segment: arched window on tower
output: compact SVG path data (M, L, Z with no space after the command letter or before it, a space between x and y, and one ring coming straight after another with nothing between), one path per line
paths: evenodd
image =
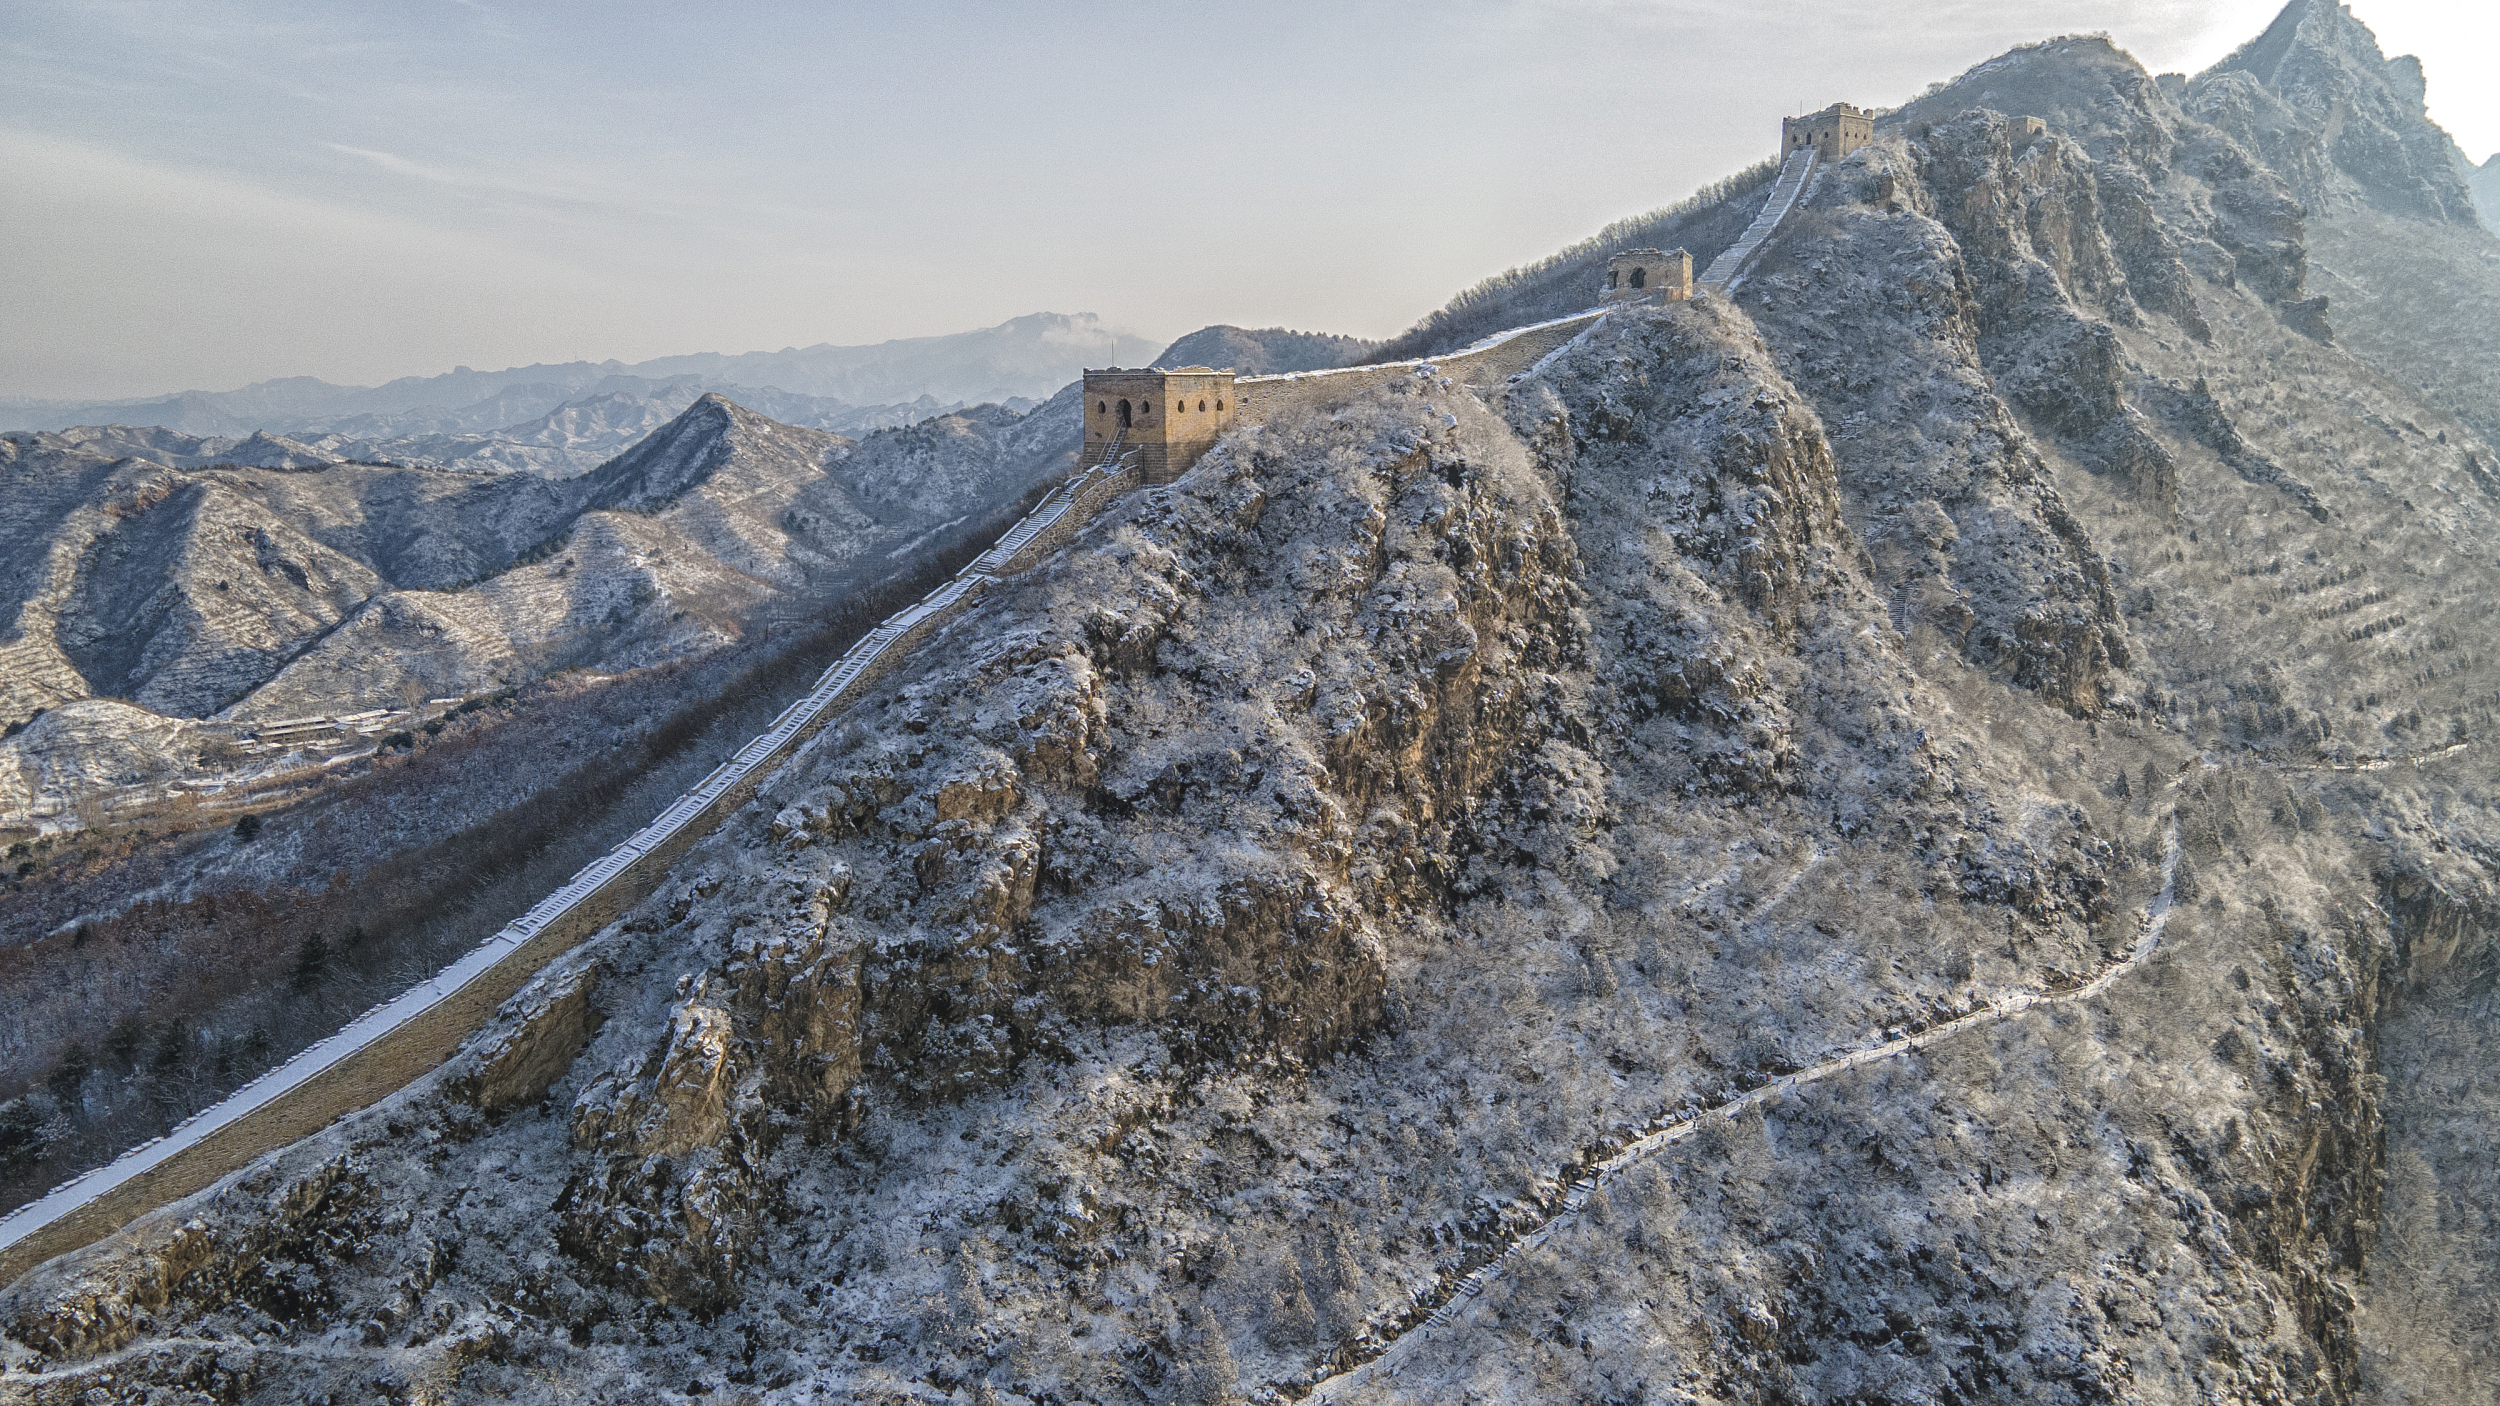
M1646 269L1637 267L1631 271L1629 283L1631 288L1640 289L1645 287L1645 281Z

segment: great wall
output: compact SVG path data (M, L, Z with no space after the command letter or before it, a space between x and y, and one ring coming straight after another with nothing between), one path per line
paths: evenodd
M1028 568L1069 540L1109 504L1136 488L1171 482L1196 454L1171 455L1152 421L1086 444L1086 465L954 578L863 637L762 733L643 828L458 961L156 1139L0 1218L0 1285L189 1194L392 1093L438 1066L546 965L618 919L655 890L676 859L709 835L846 706L905 660L911 649L972 607L993 581ZM1422 372L1496 391L1599 321L1601 310L1509 330L1447 357L1238 380L1229 373L1185 372L1192 388L1224 389L1225 429L1314 411ZM1151 382L1163 399L1163 378L1184 372L1087 372L1089 387ZM1184 450L1204 451L1218 435L1183 441Z
M1733 292L1757 253L1797 206L1815 170L1871 140L1871 116L1841 104L1783 124L1784 163L1760 214L1696 284L1685 251L1631 250L1613 256L1597 309L1504 331L1443 357L1247 378L1205 367L1087 370L1082 468L958 575L860 639L762 733L641 829L458 961L156 1138L0 1218L0 1287L52 1258L83 1247L395 1092L439 1066L547 965L616 921L655 890L676 860L714 831L845 707L904 661L910 650L969 609L995 580L1025 570L1074 537L1106 506L1134 489L1170 483L1230 429L1308 414L1423 373L1498 393L1623 304Z

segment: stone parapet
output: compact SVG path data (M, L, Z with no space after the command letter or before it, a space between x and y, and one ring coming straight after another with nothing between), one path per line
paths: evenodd
M1498 389L1532 368L1548 354L1573 339L1604 315L1602 309L1508 331L1444 356L1364 366L1242 379L1235 384L1240 394L1240 419L1245 423L1263 423L1340 404L1426 368L1478 389Z

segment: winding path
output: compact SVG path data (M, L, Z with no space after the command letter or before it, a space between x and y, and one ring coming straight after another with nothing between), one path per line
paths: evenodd
M2035 1009L2091 1000L2154 954L2172 910L2180 851L2179 823L2174 810L2166 828L2161 887L2142 915L2138 938L2126 955L2089 982L2066 992L2023 992L2008 996L1980 1010L1843 1055L1771 1081L1713 1107L1674 1113L1603 1161L1553 1201L1543 1219L1515 1234L1502 1252L1463 1275L1445 1276L1432 1294L1420 1298L1388 1339L1357 1339L1339 1350L1338 1361L1357 1360L1311 1385L1314 1406L1330 1406L1332 1390L1362 1385L1382 1372L1395 1377L1421 1341L1439 1329L1464 1324L1474 1300L1528 1255L1542 1249L1558 1226L1578 1213L1598 1188L1695 1133L1712 1119L1732 1120L1791 1089L1829 1079L1884 1060L1925 1049Z

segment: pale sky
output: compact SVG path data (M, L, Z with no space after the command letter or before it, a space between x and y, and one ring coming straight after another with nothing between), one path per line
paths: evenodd
M1170 337L1215 321L1385 337L1482 279L1771 154L1779 116L1838 100L1889 106L2010 46L2067 32L2105 31L2154 70L2203 68L2264 28L2280 0L1943 0L1845 5L1823 0L1268 0L1256 6L500 3L496 0L191 4L0 0L0 396L135 396L299 374L358 384L452 368L865 342L970 329L1031 311L1092 312L1145 336ZM2357 0L2387 51L2425 57L2432 112L2477 160L2500 147L2500 23L2484 0Z

